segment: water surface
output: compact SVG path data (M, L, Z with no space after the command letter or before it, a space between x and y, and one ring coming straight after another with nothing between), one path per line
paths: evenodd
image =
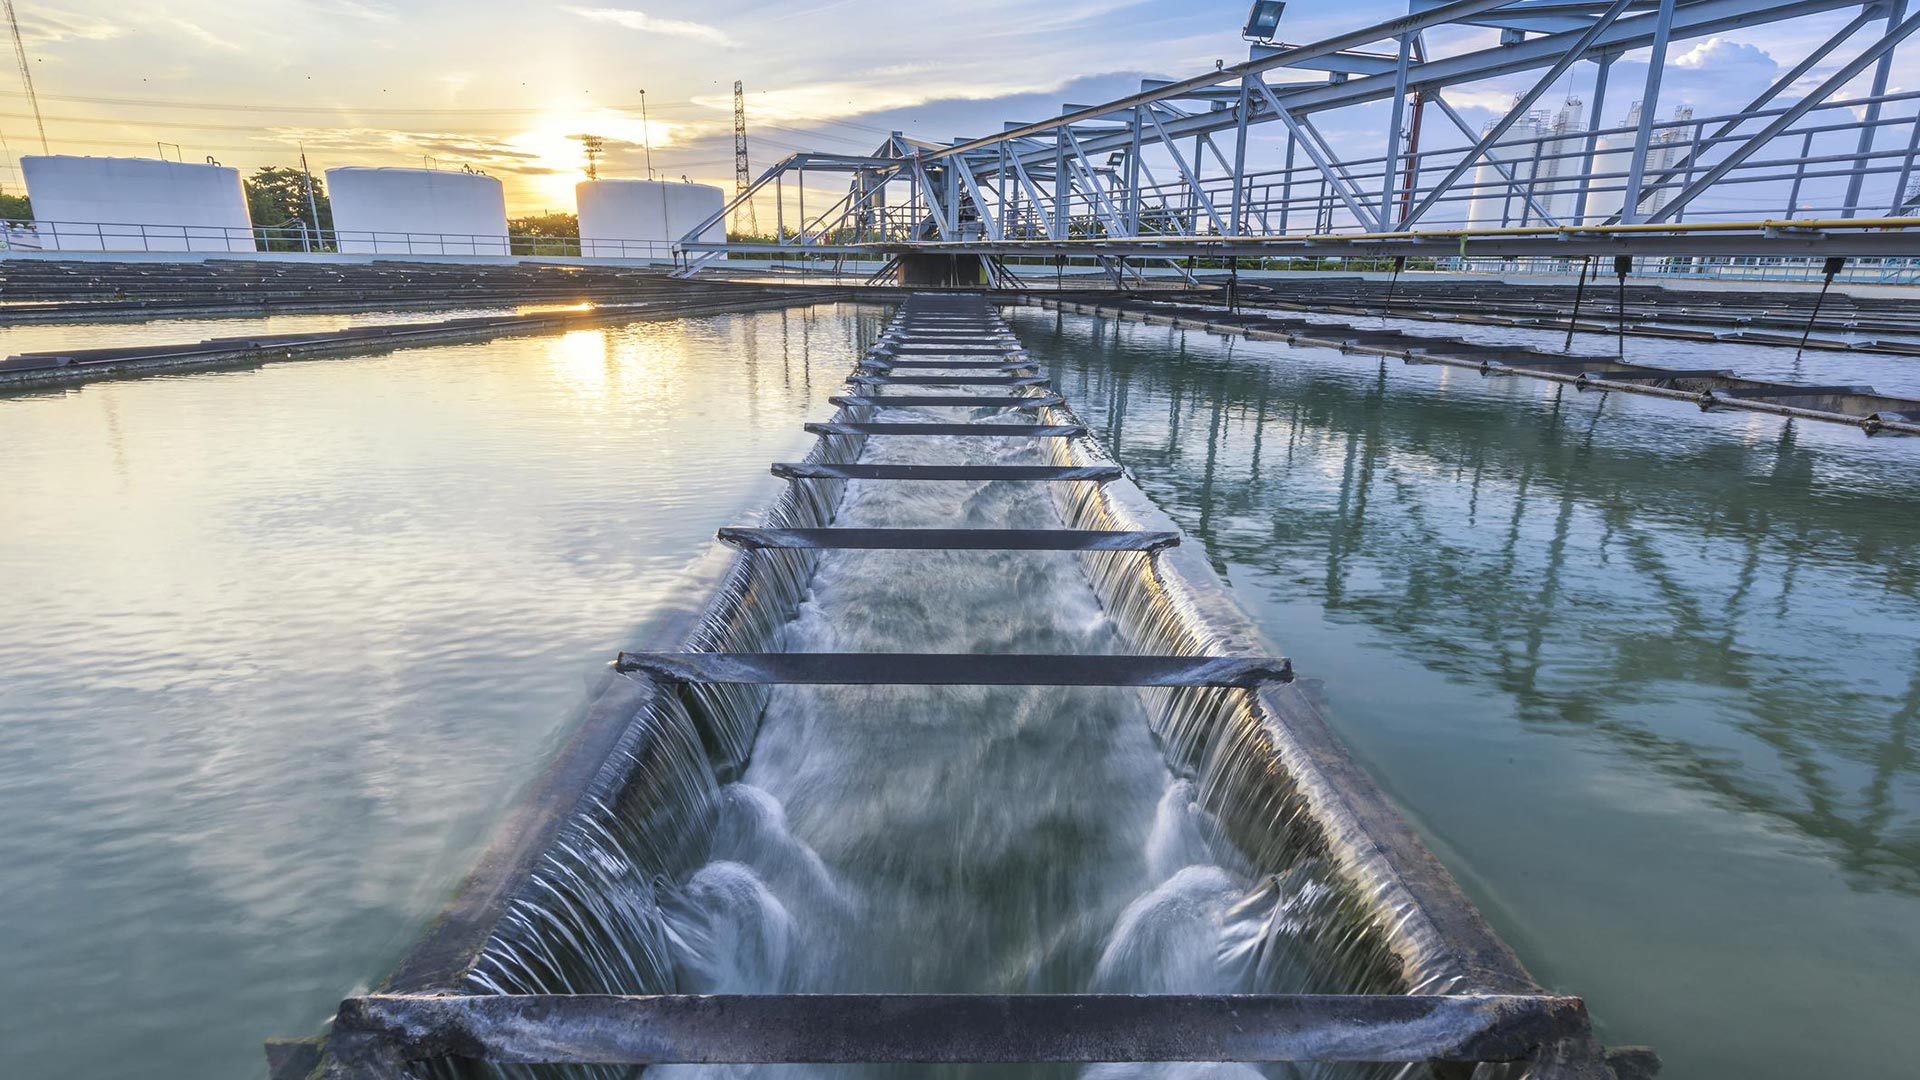
M822 307L117 382L0 398L0 509L0 821L0 949L0 1074L27 1076L257 1076L261 1037L312 1032L340 997L388 968L470 862L487 826L601 670L721 524L745 522L779 490L765 463L799 456L878 312ZM1920 995L1920 787L1911 734L1920 706L1920 443L1693 406L1092 318L1021 311L1014 325L1082 415L1214 562L1303 675L1325 679L1333 720L1543 982L1588 997L1607 1040L1659 1046L1674 1077L1737 1080L1908 1072L1907 1015ZM1097 978L1128 908L1176 881L1186 860L1155 845L1171 788L1130 710L1092 696L983 694L960 712L972 729L901 724L916 691L803 689L784 701L734 796L753 822L769 797L832 875L810 901L850 896L873 912L791 977L816 986L1076 989ZM926 557L846 552L822 567L832 583L802 622L811 646L1102 651L1105 624L1060 574L1068 556L951 554L959 585L920 611L875 608ZM946 523L955 496L978 523L1015 521L994 492L852 484L850 510L887 524ZM1026 587L1002 620L949 621L996 572ZM939 933L958 943L915 971L905 943ZM1755 352L1717 345L1701 358L1745 371ZM1060 760L1082 760L1098 782L1076 788Z
M1544 983L1586 996L1607 1041L1656 1045L1674 1078L1736 1080L1910 1073L1912 1004L1920 999L1920 767L1914 745L1920 674L1920 442L1754 415L1701 414L1694 406L1180 330L1028 309L1013 324L1076 408L1149 492L1208 552L1247 608L1305 676L1325 679L1333 723L1418 824L1491 921ZM1753 350L1717 345L1689 358L1745 369Z
M678 576L722 524L746 520L779 490L766 463L805 452L804 420L818 417L879 311L824 307L405 350L381 356L270 364L256 370L154 377L0 398L0 518L0 900L0 1076L253 1078L262 1072L261 1039L314 1032L342 996L388 969L467 868L489 824L635 626L675 590Z
M361 326L436 322L454 319L576 309L585 305L543 304L539 305L504 305L385 311L161 318L107 322L51 323L0 326L0 358L27 352L111 347L121 345L195 343L216 337L327 332Z

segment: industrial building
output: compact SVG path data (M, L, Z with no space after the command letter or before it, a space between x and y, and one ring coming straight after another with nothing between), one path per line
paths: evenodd
M581 181L575 189L583 256L621 257L665 254L672 243L679 240L710 219L713 223L698 237L703 242L725 243L726 237L722 212L726 199L722 189L708 185L623 179Z
M416 255L506 255L510 253L503 186L498 179L478 172L405 168L340 167L325 171L339 252L346 254Z
M249 252L256 250L239 170L212 164L185 163L160 159L51 155L20 158L35 216L35 239L42 250L75 251Z

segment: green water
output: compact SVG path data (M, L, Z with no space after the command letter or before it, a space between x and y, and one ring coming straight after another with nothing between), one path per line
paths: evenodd
M1334 724L1421 828L1491 921L1545 984L1586 996L1608 1042L1654 1044L1683 1080L1913 1075L1909 1034L1920 993L1920 767L1914 743L1920 694L1920 440L1867 440L1855 431L1738 415L1702 416L1693 405L1580 393L1532 382L1095 318L1026 311L1013 324L1074 406L1162 507L1205 547L1247 608L1306 676L1324 679ZM1701 359L1739 367L1733 350Z

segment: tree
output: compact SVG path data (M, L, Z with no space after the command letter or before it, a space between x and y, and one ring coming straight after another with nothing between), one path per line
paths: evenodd
M31 219L33 215L29 200L26 196L11 195L0 193L0 219L19 219L24 220Z
M317 244L320 235L333 228L330 204L321 179L313 178L313 201L318 207L318 222L308 202L307 176L301 169L289 167L262 167L244 183L250 216L256 228L286 227L268 235L267 250L302 250L297 222L304 222Z
M549 212L510 219L509 224L512 254L541 255L580 255L578 217L574 214Z

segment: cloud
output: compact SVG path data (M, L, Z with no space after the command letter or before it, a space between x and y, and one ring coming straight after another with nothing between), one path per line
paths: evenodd
M236 52L243 51L243 47L238 43L223 37L187 19L171 16L158 16L152 20L155 24L167 26L209 48Z
M1676 67L1692 69L1710 69L1718 74L1735 67L1760 67L1770 72L1778 67L1777 62L1765 51L1753 45L1713 36L1672 57L1670 63Z
M1091 21L1105 18L1126 9L1140 6L1146 0L1095 0L1089 3L1048 5L1043 8L1022 2L1010 6L1017 8L1017 18L1002 20L983 20L986 26L981 38L1028 37L1074 28Z
M665 35L686 37L710 41L719 44L731 44L730 38L718 28L693 21L654 17L636 10L617 8L585 8L568 6L562 10L587 20L612 24L627 29Z
M1519 95L1509 89L1464 87L1446 87L1444 94L1445 101L1457 110L1480 109L1503 115L1513 107Z
M370 22L388 23L398 21L400 14L389 6L376 0L296 0L299 6L311 9L318 15L330 17L334 16L358 19Z
M751 118L775 123L821 121L908 109L938 101L951 102L987 101L1020 95L1051 92L1061 85L1057 80L995 85L984 80L938 81L909 78L893 84L883 78L793 85L757 94L747 107ZM731 111L731 95L693 95L691 102L718 111Z
M26 12L20 19L21 35L24 43L30 45L50 44L71 40L101 41L123 36L125 29L120 24L76 13L43 10Z
M512 145L510 141L456 132L355 128L272 127L273 141L302 143L309 151L345 155L399 155L413 160L427 154L494 171L539 175L556 171L542 164L541 154Z

